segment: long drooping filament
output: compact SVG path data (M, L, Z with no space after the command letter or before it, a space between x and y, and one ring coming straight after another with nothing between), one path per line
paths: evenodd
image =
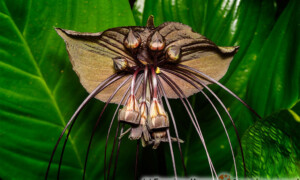
M176 72L172 71L164 70L166 71L173 74L189 83L199 90L205 97L209 102L214 109L219 118L219 119L221 122L226 134L230 147L233 159L235 169L236 177L238 177L237 175L237 171L235 159L234 152L231 143L230 138L227 131L226 127L219 112L216 107L210 99L202 89L192 81L193 80L186 78L189 77L187 74L180 74ZM239 143L240 142L239 135L238 137L238 132L236 131L238 139ZM233 125L235 128L235 125L233 121ZM227 110L226 107L225 109ZM242 152L242 149L241 150Z
M173 151L171 138L170 136L169 129L167 129L167 135L169 143L170 150L172 161L174 173L175 179L177 180L177 176L176 167L174 155ZM156 73L153 67L151 69L152 75L151 73L152 77L153 91L154 91L153 95L153 99L157 98L157 88L158 88L157 84L158 78L156 77Z
M111 129L112 126L116 115L117 115L118 111L118 110L120 107L120 106L122 103L125 97L127 96L127 100L129 96L128 95L129 89L130 91L130 86L129 86L126 91L126 92L123 96L118 105L111 120L108 130L106 141L105 147L104 160L104 179L106 179L106 157L107 151L108 141ZM119 128L119 123L116 130L117 133ZM113 144L115 144L116 138L115 139ZM114 145L113 148L114 150Z
M246 176L246 164L245 162L243 150L240 137L238 131L234 122L229 112L226 107L221 100L207 85L194 75L189 73L188 71L181 69L178 70L174 72L174 73L178 72L195 81L210 92L216 99L220 104L228 116L233 126L239 143L239 147L240 147L243 164L244 168L244 176ZM235 167L236 174L237 176L237 170L236 165L235 163ZM228 133L225 130L226 134ZM233 150L232 150L232 154L233 154ZM233 161L235 162L235 160ZM232 149L232 146L231 148Z
M88 148L87 153L86 159L84 167L83 180L84 178L86 167L86 163L89 152L89 150L91 143L93 137L96 129L98 125L99 121L100 120L102 115L108 104L115 95L124 84L129 80L131 76L128 77L128 78L121 83L119 87L117 87L117 88L108 100L103 109L100 115L100 116L97 121L91 137ZM76 118L72 124L71 123L70 129L68 133L65 141L63 147L61 154L59 167L58 172L58 178L59 180L60 169L64 152L65 146L72 128L74 123L75 123ZM113 80L113 81L106 84L104 86L101 90L102 90L108 86L113 82L116 80Z
M108 130L105 147L104 162L104 178L109 180L116 142L118 140L117 151L116 153L112 178L114 179L116 171L121 142L121 138L123 135L124 123L120 131L120 138L118 138L117 139L120 125L119 121L113 143L112 150L110 155L108 168L106 171L106 156L109 137L114 120L121 105L126 104L129 98L129 94L135 96L141 84L143 84L141 99L143 103L147 101L146 97L150 96L150 100L151 102L155 100L162 104L162 97L163 97L168 109L173 125L176 137L177 138L171 138L169 128L165 129L167 140L169 144L175 179L177 179L177 175L176 166L172 144L172 140L176 139L178 144L181 159L185 175L187 175L187 171L185 165L178 132L175 119L169 102L167 98L167 94L164 88L165 84L179 97L186 110L197 133L202 143L208 159L209 165L213 179L218 177L207 148L198 120L192 107L184 92L165 72L170 73L187 82L199 90L209 102L214 109L220 120L225 131L231 151L233 159L236 175L238 178L234 153L226 127L220 114L216 107L209 97L202 91L202 87L208 90L217 100L228 115L235 130L240 147L242 156L245 174L246 176L246 167L240 139L236 126L231 116L226 107L216 94L204 83L200 77L208 81L215 83L220 86L241 102L258 117L260 117L254 110L236 95L224 86L212 78L197 70L184 65L179 64L172 69L164 68L160 68L164 71L156 72L156 67L152 65L147 65L143 68L138 68L134 71L133 75L129 75L115 90L107 101L102 110L97 121L94 126L89 142L87 150L83 172L83 180L85 177L88 157L93 138L102 117L108 105L117 93L129 80L132 77L131 85L129 85L118 105L111 120ZM77 109L71 118L67 123L63 131L57 141L51 155L45 178L47 179L52 161L57 148L66 130L70 128L67 134L62 149L58 168L57 179L59 178L64 151L73 126L80 112L92 98L109 86L126 75L125 73L116 73L108 78L96 87L96 88L82 103ZM139 143L138 141L136 148L135 173L135 179L137 179L138 175L137 171L138 167ZM126 132L131 129L130 127ZM148 73L149 69L151 73Z
M105 152L105 156L104 175L106 177L106 156L107 144L111 128L113 121L116 115L117 111L119 108L120 104L123 100L125 96L126 92L123 97L118 106L111 121L111 123L108 132L106 141ZM119 127L119 123L118 121L118 125L114 139L112 150L109 163L108 172L107 171L108 176L107 178L109 178L111 164L112 164L113 155L116 141L117 139L117 135ZM140 86L142 81L142 76L140 75L137 79L137 85L135 88L135 83L131 83L131 86L128 87L131 88L135 89L133 93L131 90L131 93L136 94L136 93ZM124 104L126 104L128 100L129 96L127 96L127 98ZM137 75L140 70L138 70L137 72L136 70L135 76L137 76ZM136 81L136 78L133 78L132 81ZM120 150L117 150L117 155L119 151ZM116 169L116 165L115 163L115 167ZM120 145L120 140L119 143ZM127 92L128 90L129 90L128 88ZM122 134L121 132L120 134ZM122 131L123 133L123 130ZM118 147L119 149L119 146ZM114 171L115 173L115 170Z
M126 83L131 77L130 75L129 77L120 84L110 97L107 101L95 125L91 135L87 151L85 161L83 176L83 180L85 177L86 168L88 157L89 152L92 141L93 138L100 121L101 118L106 108L110 102L116 94Z
M213 180L214 178L213 174L214 175L217 177L217 175L215 169L213 165L209 154L207 149L206 144L201 131L200 127L198 123L198 121L195 116L193 117L191 113L189 108L187 106L184 100L182 99L184 98L178 91L178 90L165 76L161 75L160 76L169 86L177 95L180 99L188 113L192 122L198 134L206 152L206 153L209 163L211 170ZM161 85L162 86L160 79L159 81ZM193 112L192 108L191 111Z
M161 84L160 86L160 80L159 82L159 87L160 91L162 91L164 98L165 101L169 111L173 124L176 137L178 145L179 150L182 163L184 169L184 173L186 177L187 176L187 172L186 167L184 161L183 155L180 143L179 136L175 120L172 110L167 97L166 94L166 93L163 87L162 86Z
M57 148L65 132L72 122L73 125L74 123L75 122L77 117L81 111L92 98L93 98L100 92L112 83L119 79L123 77L125 75L122 73L120 74L113 74L113 75L109 77L97 86L94 91L89 94L89 95L81 104L77 109L68 122L64 128L57 141L51 154L51 156L48 165L47 170L45 176L45 180L46 178L47 180L51 165L51 164ZM59 179L59 174L58 177ZM67 138L66 139L67 141ZM63 149L64 151L64 148Z
M211 77L198 70L185 65L179 64L178 65L178 66L191 71L195 73L193 74L199 75L212 82L216 84L221 87L234 97L238 100L245 106L254 114L260 119L261 119L261 116L257 114L255 110L253 109L246 103L234 93L226 87Z
M142 98L142 102L146 103L146 99L147 87L148 73L149 69L148 71L148 66L145 66L144 71L143 87L142 97L140 98ZM137 141L136 154L135 169L134 179L137 180L138 178L138 164L139 158L138 160L139 154L140 141Z

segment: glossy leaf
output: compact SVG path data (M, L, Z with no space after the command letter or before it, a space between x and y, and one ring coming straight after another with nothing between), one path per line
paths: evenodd
M300 132L300 103L298 102L292 109L285 109L274 113L262 120L258 121L246 131L243 137L243 147L246 149L245 154L247 165L247 175L254 178L257 177L274 178L285 177L287 178L300 177L300 169L299 165L300 161L300 148L299 144Z
M0 0L0 132L1 136L0 141L0 179L43 179L53 147L67 121L87 94L83 89L71 67L63 40L57 35L53 27L58 27L87 32L98 32L115 26L135 25L128 1L53 1L11 1ZM78 121L70 137L70 141L67 146L63 164L61 178L66 179L82 178L83 164L91 129L103 104L98 101L93 101ZM103 157L106 129L101 127L94 142L99 142L91 151L87 174L86 178L93 179L103 173ZM56 178L57 163L60 151L58 151L50 173L50 178ZM109 118L102 122L104 127L108 125ZM108 110L109 114L113 112Z
M243 137L243 143L246 156L247 169L250 176L279 177L292 177L299 176L295 163L299 163L299 148L296 142L299 134L296 130L299 125L295 120L299 115L299 103L291 109L299 98L299 46L299 1L295 0L286 1L266 0L212 0L137 0L131 12L128 1L122 0L113 1L99 0L80 1L76 0L61 1L53 0L45 1L31 0L0 0L0 175L0 179L43 179L52 149L65 124L87 94L73 71L63 42L55 32L53 26L83 32L99 32L112 27L135 25L145 25L149 15L154 14L156 26L166 21L175 21L190 25L195 31L204 35L221 46L240 46L240 49L230 65L229 70L221 82L238 95L263 116L269 116L260 121L236 100L215 85L209 86L217 93L231 113L241 135L246 131ZM74 128L64 156L61 179L81 179L86 150L91 131L103 104L94 99L80 116ZM213 162L218 172L229 172L233 164L230 151L224 131L214 111L202 96L197 95L190 98L199 119ZM176 100L170 100L178 125L180 138L184 140L183 152L189 175L210 176L210 171L204 150L186 113L182 112L183 106ZM150 148L144 148L140 153L140 175L162 174L171 176L173 172L167 144L154 151ZM93 142L86 175L87 179L103 178L103 155L107 128L115 106L109 106ZM132 179L135 160L135 142L123 140L117 172L118 176ZM218 106L229 132L236 154L240 155L234 131L224 111ZM59 153L58 151L51 169L50 178L55 180ZM178 150L174 147L179 175L183 175ZM276 162L281 162L290 167L279 173L281 166ZM257 151L249 152L254 145L265 154L260 155ZM239 176L242 176L241 159L238 155ZM271 167L263 171L267 165Z
M189 1L185 0L169 1L162 1L138 0L135 5L134 13L137 24L145 23L147 15L154 14L156 26L165 21L178 21L189 25L196 31L204 35L214 42L218 45L229 46L240 46L240 50L234 58L226 75L221 81L225 85L243 99L260 114L263 116L280 109L291 107L298 99L300 90L298 84L300 72L297 59L299 59L299 46L297 38L299 38L299 20L297 19L299 11L299 1L291 1L288 3L283 3L279 1L233 1L229 0L221 1ZM206 100L199 95L191 100L196 102L194 108L197 113L212 157L218 172L228 171L233 164L230 151L224 131L215 113ZM187 141L185 145L185 159L188 169L191 174L196 174L209 175L210 170L201 143L197 137L191 124L187 121L189 117L178 113L177 118L186 120L177 122L184 128L179 131L183 139ZM212 86L229 110L241 134L257 119L245 108L240 103L218 87ZM233 144L236 148L236 153L240 153L234 131L225 113L219 108L227 126ZM178 157L177 162L181 162ZM178 109L183 107L179 106Z

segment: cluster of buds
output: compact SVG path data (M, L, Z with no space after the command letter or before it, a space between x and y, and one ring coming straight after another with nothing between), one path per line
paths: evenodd
M129 31L123 42L124 47L131 53L133 57L136 57L136 60L143 64L152 63L157 64L159 59L164 59L168 62L175 63L179 62L181 50L181 47L176 45L166 46L166 41L162 35L157 31L153 31L150 35L140 34L136 32L129 28ZM122 57L121 58L117 57L119 58L114 59L115 67L116 70L125 70L129 67L133 67L128 64L126 58Z
M119 121L130 125L130 128L121 135L121 137L130 131L129 139L133 140L137 140L141 139L143 146L153 144L153 148L155 149L159 146L160 142L166 142L171 138L175 142L175 138L167 137L167 131L169 127L169 118L157 94L158 89L157 82L157 75L159 72L159 67L156 65L163 59L171 63L179 62L181 50L179 46L174 46L166 47L166 42L163 36L157 31L145 31L145 33L135 32L130 28L127 35L123 41L124 47L131 53L135 60L140 62L135 64L125 57L117 57L113 59L115 69L118 71L131 70L135 71L132 81L131 88L131 94L127 102L123 108L119 110ZM136 76L143 67L142 65L146 65L144 72L144 91L139 103L134 94ZM148 76L148 68L151 68L151 75ZM148 78L151 79L151 87L148 83ZM150 22L148 28L152 29L152 25ZM150 96L150 87L151 89L152 94Z
M153 98L151 103L150 108L148 108L150 103L142 100L139 104L134 95L131 95L128 101L124 107L119 110L119 116L118 118L120 122L123 122L131 126L130 131L129 139L133 140L137 140L141 139L143 147L144 146L153 144L153 149L155 149L159 146L160 142L168 142L167 133L166 131L169 127L169 120L168 116L161 103L155 98ZM172 138L171 137L172 141L176 141L176 138ZM125 134L121 135L122 136Z

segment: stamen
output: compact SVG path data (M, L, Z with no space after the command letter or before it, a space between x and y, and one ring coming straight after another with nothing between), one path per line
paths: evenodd
M156 67L155 73L158 74L161 72L159 67Z

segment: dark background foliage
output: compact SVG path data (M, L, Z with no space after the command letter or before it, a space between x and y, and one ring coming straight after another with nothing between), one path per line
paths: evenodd
M243 0L239 1L229 0L137 0L136 2L123 0L68 0L64 1L52 0L45 1L33 0L0 0L0 179L40 179L44 176L52 149L61 131L82 100L87 96L71 66L63 43L52 27L59 27L84 32L99 32L113 27L133 25L145 25L148 16L154 14L156 26L166 21L175 21L190 25L195 30L221 46L239 45L240 49L232 62L228 72L221 82L243 99L264 118L260 121L236 100L223 90L214 85L209 86L217 93L231 113L241 135L246 159L248 177L300 177L300 149L299 145L300 133L300 105L299 101L300 69L300 34L300 4L298 0ZM224 130L215 113L206 100L200 94L189 97L199 120L211 156L218 173L232 172L233 162ZM68 143L63 163L61 179L77 179L81 178L86 149L92 128L104 103L93 100L80 116ZM178 124L180 137L185 140L183 147L184 157L189 175L210 176L210 171L204 150L186 114L181 112L183 107L177 100L170 100ZM158 174L163 175L172 175L171 161L167 144L154 151L150 148L142 149L140 156L140 175ZM87 179L103 178L103 154L108 124L115 106L110 105L93 142L86 175ZM119 177L126 177L132 180L135 157L135 143L126 139L122 143L117 173ZM235 133L224 111L218 106L224 119L237 155L237 163L240 175L243 174L242 164ZM59 150L51 170L50 178L55 179ZM178 152L175 147L176 159L179 175L183 175Z

